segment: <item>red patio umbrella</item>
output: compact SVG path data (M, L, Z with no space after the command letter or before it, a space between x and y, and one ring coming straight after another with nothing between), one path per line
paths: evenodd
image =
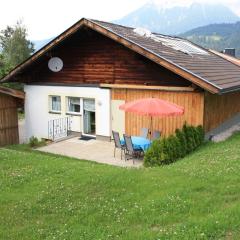
M156 98L146 98L144 99L139 99L119 106L119 109L129 112L136 113L140 115L150 116L151 117L150 130L152 130L152 117L157 116L161 117L170 116L175 116L182 115L184 112L184 108L181 106L175 104L168 101Z

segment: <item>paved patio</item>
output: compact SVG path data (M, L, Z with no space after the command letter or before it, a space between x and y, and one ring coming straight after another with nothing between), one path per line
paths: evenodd
M52 153L76 158L86 160L95 161L95 162L124 167L141 167L144 160L135 159L134 165L132 159L127 161L124 160L124 155L122 161L121 158L120 151L118 148L116 151L116 158L113 157L114 144L113 142L109 142L94 140L90 140L86 141L82 140L78 140L80 139L76 137L70 139L55 143L50 144L46 146L37 149L40 151Z

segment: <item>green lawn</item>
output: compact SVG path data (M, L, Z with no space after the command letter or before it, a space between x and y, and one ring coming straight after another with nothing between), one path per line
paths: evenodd
M91 240L122 239L141 240L156 239L240 239L240 133L226 142L215 144L209 143L202 147L193 154L171 165L159 168L147 169L127 169L104 165L26 150L20 146L0 150L0 239L87 239Z

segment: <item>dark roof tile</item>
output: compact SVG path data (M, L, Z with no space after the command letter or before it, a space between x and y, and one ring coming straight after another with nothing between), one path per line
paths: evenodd
M176 37L172 37L159 34L153 33L152 34L157 37L168 39L174 39L192 44L198 48L206 52L206 54L187 54L181 51L179 51L171 47L164 45L163 40L156 41L149 37L142 36L134 32L134 28L127 27L106 22L99 21L95 20L91 20L91 21L128 40L163 58L173 63L202 78L216 86L220 89L224 88L224 89L236 87L236 88L240 87L240 67L237 65L225 59L214 53L194 44L187 40Z

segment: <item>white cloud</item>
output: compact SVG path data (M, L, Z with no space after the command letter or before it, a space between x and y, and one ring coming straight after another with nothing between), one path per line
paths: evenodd
M43 0L39 1L29 0L6 0L1 2L0 29L4 28L8 25L14 24L18 20L22 18L29 31L29 35L30 39L42 39L52 37L60 33L80 19L82 17L86 17L103 20L112 20L117 19L136 9L150 0L120 0L116 1L112 0L66 0ZM201 0L201 2L214 3L220 3L227 4L233 11L240 13L240 0ZM200 0L152 0L162 6L171 5L187 5Z

